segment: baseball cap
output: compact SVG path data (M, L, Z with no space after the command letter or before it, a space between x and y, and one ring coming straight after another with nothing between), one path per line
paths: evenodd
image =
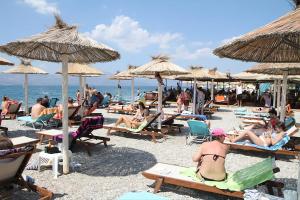
M217 128L212 131L212 136L218 137L222 136L226 137L227 136L223 129L221 128Z

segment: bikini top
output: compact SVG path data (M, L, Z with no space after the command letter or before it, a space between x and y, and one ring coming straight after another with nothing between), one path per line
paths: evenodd
M203 157L209 155L213 155L213 160L215 161L220 157L224 159L225 159L225 157L217 154L202 154L199 162L197 168L196 172L197 174L200 169L200 165L201 166L203 161Z

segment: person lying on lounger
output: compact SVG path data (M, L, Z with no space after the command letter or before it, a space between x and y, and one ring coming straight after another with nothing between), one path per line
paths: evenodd
M139 105L139 108L134 116L131 119L129 116L121 115L119 119L117 120L116 125L117 126L123 123L125 124L127 128L138 128L142 123L146 116L147 117L149 115L149 111L142 102L139 102L138 107Z
M205 180L221 181L226 179L225 160L226 154L228 153L229 147L223 143L225 139L226 135L223 129L219 128L212 130L212 133L213 141L208 142L204 142L200 147L198 151L194 154L193 159L194 162L198 162L197 169L196 173L199 178L203 178Z
M261 132L268 129L269 128L275 128L276 124L278 124L280 121L277 115L277 111L273 108L268 112L270 117L269 123L268 121L267 123L264 119L262 120L257 120L257 122L256 124L245 127L245 130L249 130L255 132ZM261 130L256 130L258 129L263 129Z
M281 123L277 123L275 127L275 130L271 129L271 128L264 132L259 135L257 135L251 131L247 130L241 132L236 138L230 140L234 143L239 141L247 139L251 141L253 143L257 145L267 147L272 146L278 143L286 134L284 130L285 130L285 128L284 123L280 122Z

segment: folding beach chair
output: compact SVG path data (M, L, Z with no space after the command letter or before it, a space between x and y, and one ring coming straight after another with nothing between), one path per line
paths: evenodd
M161 114L160 112L149 119L148 121L144 120L144 122L136 129L129 128L120 126L115 126L115 124L103 125L103 128L108 129L107 135L110 135L112 130L113 131L122 132L135 134L146 135L150 135L152 138L152 140L155 144L156 142L156 136L160 135L161 136L164 138L166 138L167 130L155 128L156 127L152 127L152 125L157 119Z
M228 178L224 181L207 181L201 182L197 177L195 171L197 170L194 168L189 168L173 165L161 163L157 163L156 165L142 173L143 176L156 181L154 189L154 193L157 193L160 189L161 185L164 183L188 188L221 195L243 199L244 191L245 189L252 188L258 185L266 185L269 193L274 195L273 188L277 188L278 194L279 196L283 196L282 190L281 190L284 186L284 184L280 182L276 182L271 180L274 176L273 174L280 171L278 167L273 168L272 164L272 160L273 159L269 158L262 161L251 166L238 171L228 175Z
M54 117L55 113L49 113L51 114L46 114L42 115L39 117L35 119L32 119L31 116L26 116L18 117L17 120L23 122L24 122L25 125L31 125L35 130L37 125L40 126L40 130L41 130L45 127L50 127L51 125L49 123L50 119L52 119Z
M22 174L28 162L35 150L35 147L31 146L27 147L23 147L12 149L4 150L0 150L0 169L1 167L0 174L0 199L14 199L11 194L10 190L13 188L9 187L13 185L18 185L20 190L24 188L30 191L35 192L39 194L39 200L48 200L52 199L53 193L44 188L38 186L28 182L24 180Z
M190 144L193 142L200 142L209 141L211 140L211 136L210 131L207 124L205 122L196 120L188 120L187 122L189 127L189 131L186 136L186 144ZM195 137L190 141L192 142L188 143L189 138L192 138L190 137Z
M57 103L59 99L57 98L51 98L49 102L49 108L51 108L56 107L56 103Z
M99 144L103 143L106 148L107 146L107 142L110 141L110 138L106 137L97 136L92 133L95 130L100 129L103 127L104 117L101 115L102 116L85 117L78 129L75 131L70 133L70 150L72 150L76 144L76 143L80 143L83 144L89 156L91 156L91 152L89 148L89 145L93 144L94 145L96 144L94 143L90 143L87 141L92 140L96 140L101 142L95 143ZM61 135L56 138L57 141L61 143L63 136Z

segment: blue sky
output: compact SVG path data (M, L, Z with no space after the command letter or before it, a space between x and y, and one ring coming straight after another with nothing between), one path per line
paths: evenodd
M84 1L74 0L1 0L0 24L1 28L0 35L0 45L44 31L54 23L53 12L59 13L67 23L78 25L79 31L100 42L108 45L121 53L121 59L110 63L97 63L92 65L110 75L116 71L126 69L128 65L142 65L150 60L150 56L162 53L170 56L173 62L185 68L191 65L201 65L208 68L217 67L220 71L233 73L242 71L254 64L218 58L212 54L213 49L227 41L266 24L293 9L288 0L253 0L249 1L233 0L155 0L148 1L136 0L88 0ZM33 65L41 67L50 73L54 73L60 69L60 65L55 63L32 61ZM18 59L0 53L0 56L8 59L19 64ZM107 84L105 78L101 78L102 84ZM3 78L10 78L1 76Z

